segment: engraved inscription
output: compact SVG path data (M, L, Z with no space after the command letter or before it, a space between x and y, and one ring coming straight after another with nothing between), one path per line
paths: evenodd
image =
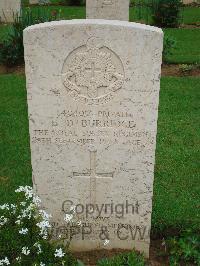
M97 173L96 168L96 157L97 151L90 151L90 171L88 172L79 173L75 172L74 171L73 176L78 177L85 177L90 179L90 203L95 204L96 204L96 180L99 179L112 179L114 175L114 172L106 173Z
M35 129L32 141L39 144L51 144L66 145L70 143L73 143L86 148L91 145L109 145L122 144L125 146L130 146L133 151L141 152L145 149L149 149L155 141L152 132L137 128L137 123L133 113L122 111L115 112L108 109L106 110L100 110L96 111L92 109L88 109L84 110L80 109L74 110L68 110L66 109L57 115L52 122L52 128L48 130L44 128Z
M62 73L63 83L69 94L75 99L87 104L99 104L107 102L111 100L114 96L117 91L122 88L124 81L124 69L121 61L119 57L112 51L108 48L103 45L103 41L99 38L91 37L87 42L87 44L76 49L68 56L64 63Z
M113 5L113 0L104 0L103 2L103 6Z

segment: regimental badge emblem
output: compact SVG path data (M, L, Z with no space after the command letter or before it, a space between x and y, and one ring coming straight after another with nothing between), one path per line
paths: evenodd
M68 93L75 99L87 104L103 104L109 101L114 97L116 92L122 88L124 81L124 68L122 63L118 55L105 46L100 38L92 37L87 41L86 45L79 47L69 54L64 63L62 71L62 78L64 86Z

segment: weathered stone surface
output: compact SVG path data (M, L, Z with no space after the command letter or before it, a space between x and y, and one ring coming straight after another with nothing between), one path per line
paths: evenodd
M32 4L38 4L39 2L39 0L29 0L29 3Z
M18 15L20 13L21 7L21 0L0 0L0 21L3 22L12 22L14 21L14 17Z
M86 15L88 19L102 19L119 20L128 21L129 19L129 0L87 0L86 3Z
M162 31L157 28L134 23L100 20L74 20L40 24L27 28L24 32L24 37L30 132L33 175L33 183L46 208L53 216L56 228L61 229L64 225L63 218L70 205L77 206L75 218L82 220L82 226L72 242L71 246L73 250L91 250L105 248L109 249L116 248L130 249L134 247L148 255L149 250L152 204L155 153L160 82L160 76L162 45ZM95 212L86 213L87 204L93 204ZM107 246L102 245L107 238L111 241Z

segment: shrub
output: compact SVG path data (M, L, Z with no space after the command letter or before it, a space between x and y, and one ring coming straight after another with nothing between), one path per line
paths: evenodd
M170 265L193 265L192 262L196 265L200 265L200 236L198 232L197 233L190 231L185 231L180 237L176 237L170 238L167 242L170 258Z
M167 34L164 35L163 51L163 62L166 63L167 63L167 60L169 56L173 54L173 51L176 47L176 40L171 36Z
M133 251L127 254L122 254L114 257L110 259L104 259L100 260L97 264L99 266L133 266L144 266L146 265L144 257L141 255L140 255Z
M200 64L196 63L197 64L184 64L180 65L180 66L179 68L183 75L189 75L191 71L200 69Z
M14 29L13 32L11 32L6 40L5 39L1 45L0 54L0 64L3 64L9 67L14 66L20 64L24 62L24 55L23 40L22 42L21 37Z
M15 191L18 193L17 203L13 204L8 204L0 205L0 265L11 265L15 266L19 265L24 266L30 265L39 266L47 265L52 266L56 265L59 266L63 265L68 266L74 266L79 264L68 251L68 247L69 243L64 244L64 240L58 239L55 241L50 241L50 236L49 231L51 227L49 220L50 216L43 210L39 210L40 204L40 200L32 191L31 187L25 186L27 187L21 187Z
M9 67L14 66L20 64L24 62L24 57L23 36L23 30L27 27L36 24L50 21L58 19L60 15L60 13L54 12L50 13L44 9L38 9L38 11L33 13L29 8L28 10L24 11L21 12L20 16L15 16L15 19L13 25L11 25L7 36L3 41L1 44L0 55L0 64L3 64Z
M152 6L152 14L153 20L155 25L161 27L176 27L179 25L180 21L180 13L182 5L182 1L180 0L154 0Z

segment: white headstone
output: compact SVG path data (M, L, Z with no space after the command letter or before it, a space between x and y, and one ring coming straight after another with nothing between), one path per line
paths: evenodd
M74 20L46 23L29 27L24 32L24 39L27 83L33 178L33 182L36 190L46 208L52 215L57 229L62 228L64 213L68 212L71 205L76 206L75 218L82 220L82 226L75 236L71 244L71 249L80 251L107 248L137 249L143 252L148 256L149 251L153 188L154 170L158 111L163 34L161 30L154 27L133 23L102 20ZM104 239L110 239L109 245L104 246ZM95 211L87 212L91 203Z
M0 22L13 22L15 17L20 14L21 6L21 0L0 0Z
M129 19L129 0L86 0L86 15L88 19L102 19L119 20L128 21Z

